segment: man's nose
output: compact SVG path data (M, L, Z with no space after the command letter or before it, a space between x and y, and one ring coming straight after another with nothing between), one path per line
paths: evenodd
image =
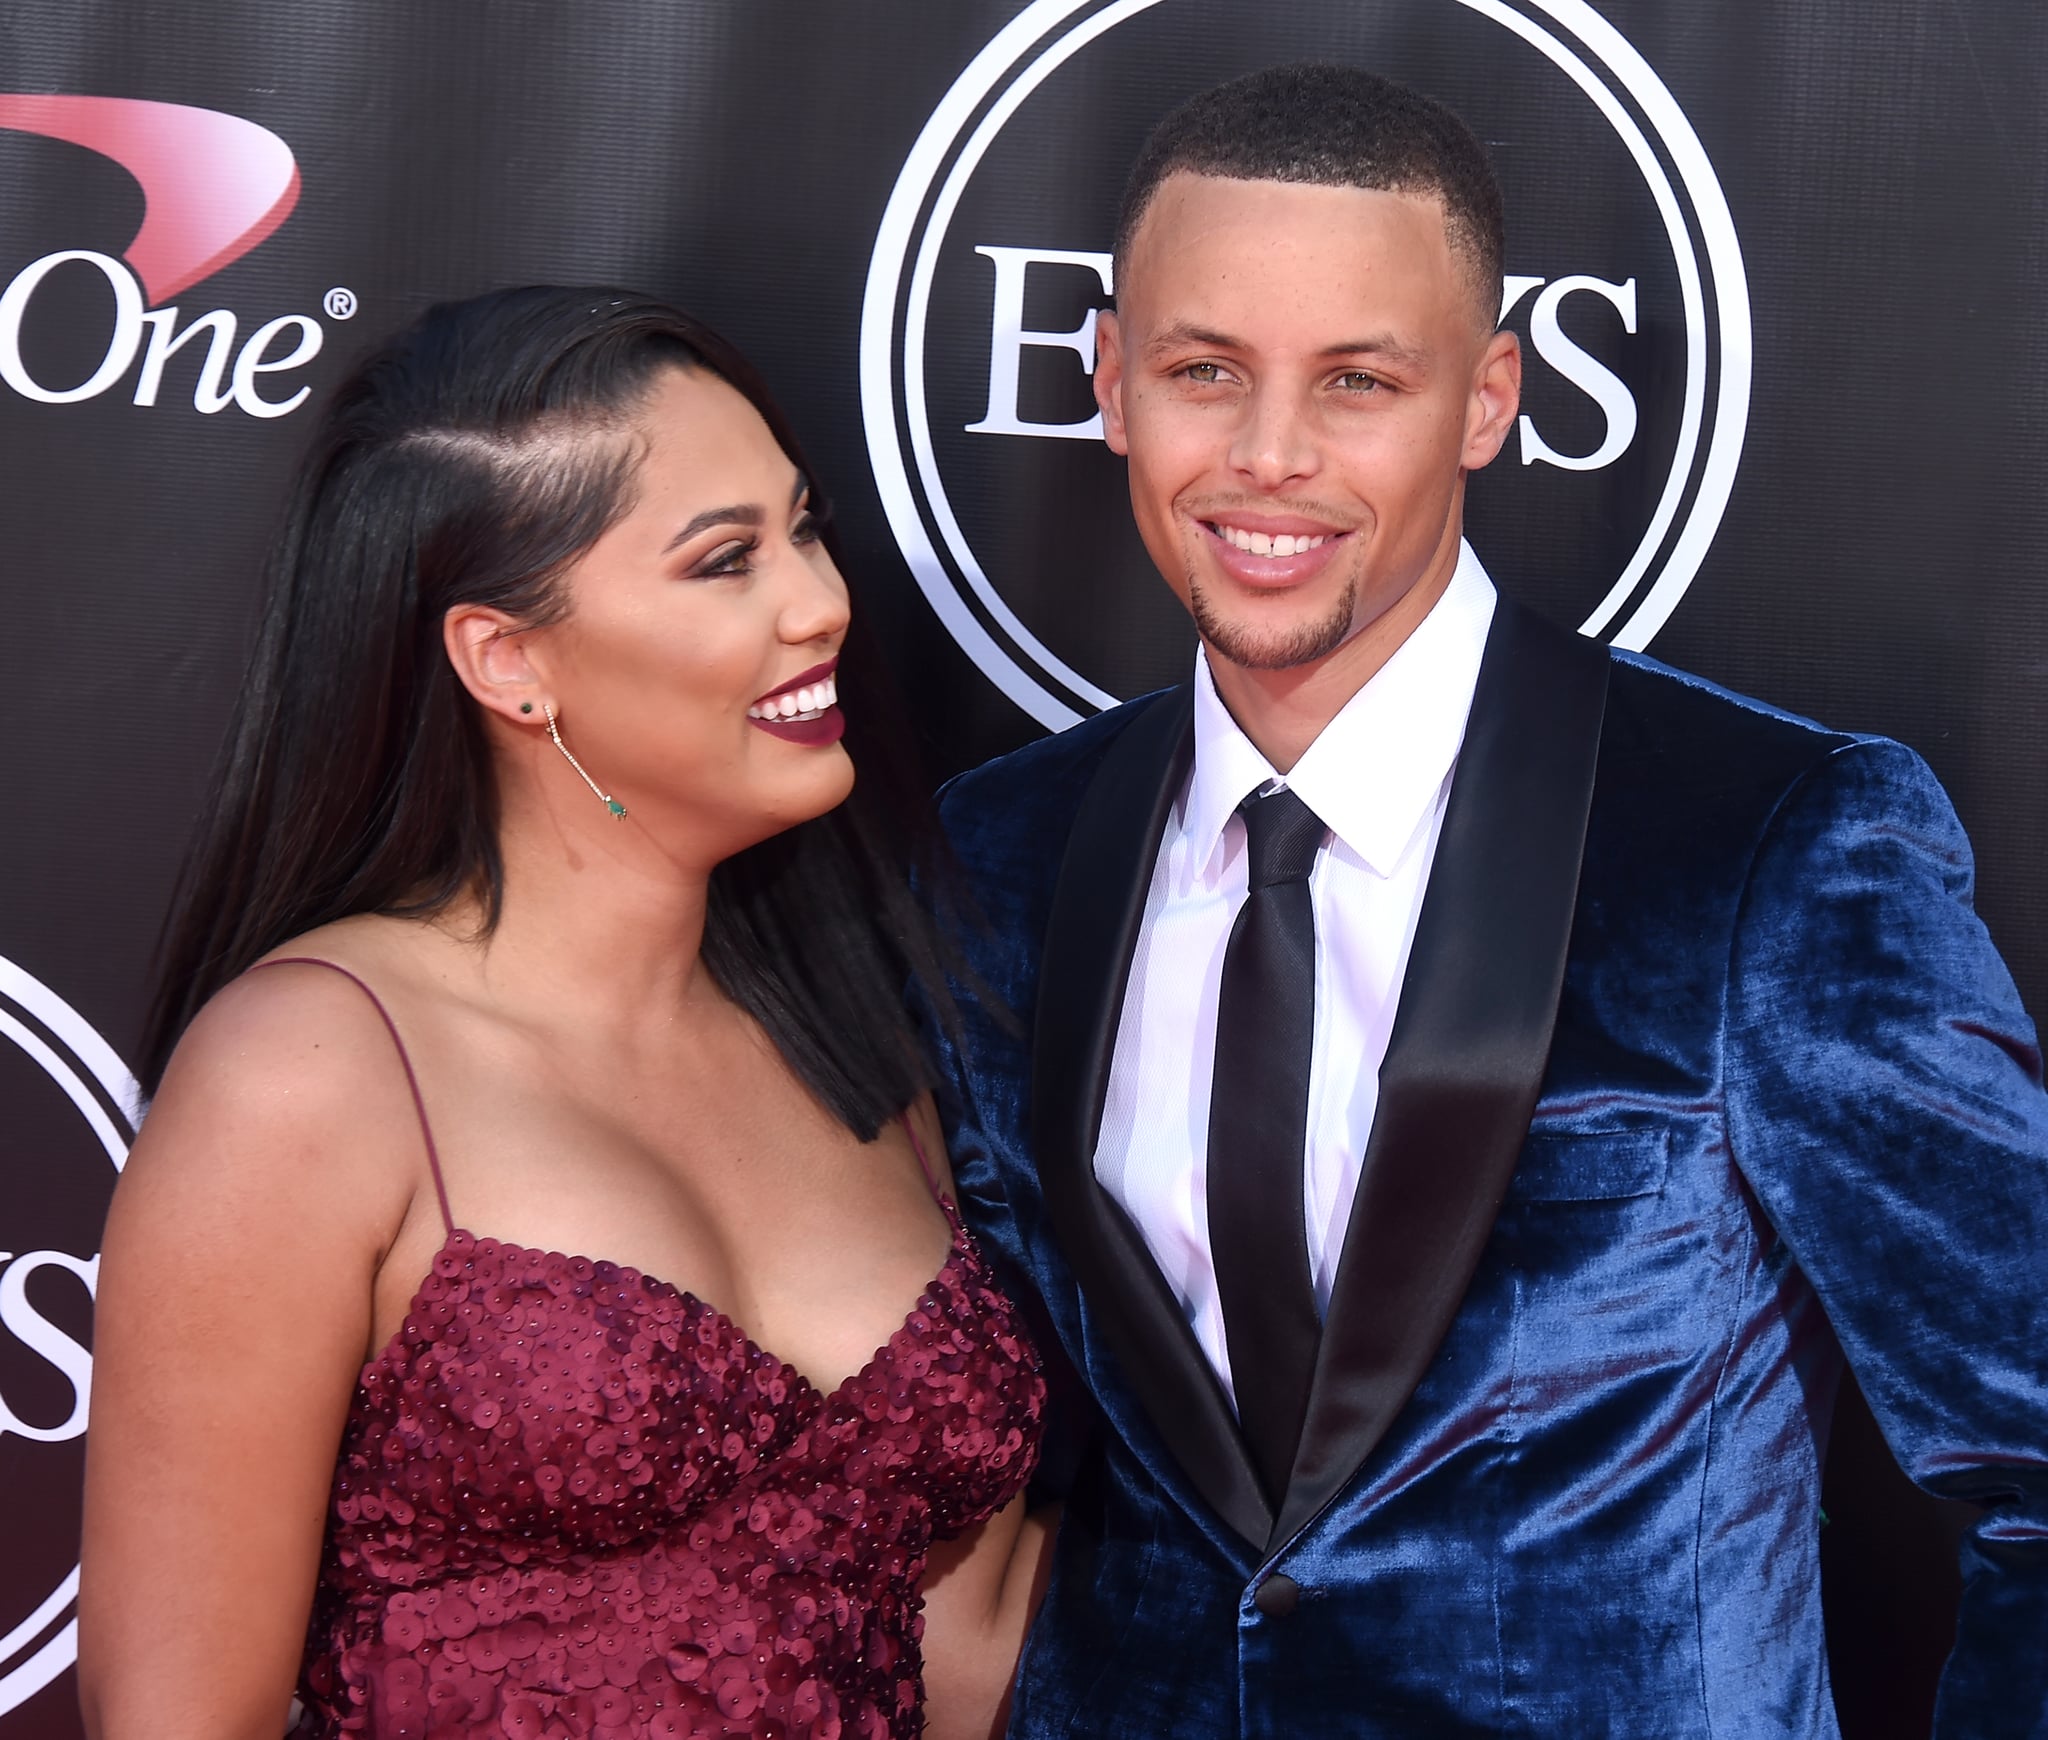
M1232 445L1231 464L1253 487L1271 492L1314 475L1319 468L1319 450L1311 419L1296 393L1278 384L1264 383L1249 395Z

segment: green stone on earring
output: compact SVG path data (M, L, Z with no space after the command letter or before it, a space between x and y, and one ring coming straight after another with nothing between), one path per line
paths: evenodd
M622 819L626 817L627 813L626 807L616 798L608 798L606 801L608 810L613 816Z
M521 703L519 709L522 714L531 714L533 710L533 704L529 701Z

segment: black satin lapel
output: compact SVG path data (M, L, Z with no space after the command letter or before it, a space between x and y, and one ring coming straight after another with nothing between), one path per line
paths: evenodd
M1130 964L1162 832L1192 755L1192 694L1185 685L1163 696L1128 726L1107 752L1078 811L1061 866L1042 955L1034 1040L1032 1130L1042 1188L1053 1225L1090 1308L1144 1409L1182 1469L1223 1520L1256 1549L1267 1537L1273 1520L1224 1393L1134 1224L1094 1178L1094 1153Z
M1381 1440L1431 1362L1464 1296L1524 1143L1545 1070L1561 991L1595 773L1609 667L1607 650L1503 600L1498 603L1381 1074L1379 1100L1327 1317L1301 1446L1271 1545L1285 1543L1330 1502Z

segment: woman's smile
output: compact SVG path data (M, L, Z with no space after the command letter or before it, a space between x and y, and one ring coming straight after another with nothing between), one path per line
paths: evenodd
M834 658L800 673L788 683L757 700L747 711L748 719L772 735L795 743L818 746L837 742L844 732L844 718L838 707L836 672L838 660Z

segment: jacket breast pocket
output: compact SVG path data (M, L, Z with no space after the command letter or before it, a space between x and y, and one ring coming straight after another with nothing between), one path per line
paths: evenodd
M1534 1131L1527 1140L1509 1184L1508 1203L1558 1203L1614 1201L1657 1195L1663 1190L1670 1167L1671 1131L1660 1126L1604 1130Z

